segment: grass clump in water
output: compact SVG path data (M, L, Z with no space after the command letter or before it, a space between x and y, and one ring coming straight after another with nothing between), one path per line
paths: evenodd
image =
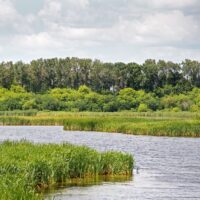
M16 143L7 141L1 144L0 145L0 199L5 200L17 200L15 199L23 200L28 199L32 200L39 199L43 199L42 193L37 193L54 185L64 184L71 179L78 178L84 178L93 177L95 178L100 175L124 175L128 176L132 175L133 164L134 162L132 156L127 154L114 152L100 153L84 146L80 147L69 144L63 144L59 145L55 144L33 144L25 141Z

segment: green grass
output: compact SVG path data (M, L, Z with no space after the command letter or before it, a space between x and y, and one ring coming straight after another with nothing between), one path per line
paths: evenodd
M0 124L5 125L59 125L64 126L64 130L72 130L93 131L114 132L118 132L128 134L141 135L164 136L189 137L200 137L200 113L181 112L177 113L169 112L154 112L140 113L128 112L106 113L100 113L84 112L80 113L64 112L40 112L33 116L0 116Z
M13 111L0 111L0 116L34 116L39 112L36 110L17 110Z
M71 179L92 177L96 178L101 175L118 176L118 175L127 176L131 176L134 162L131 155L117 152L110 152L100 153L84 146L80 147L68 144L56 145L58 144L34 144L23 141L17 143L8 141L0 144L0 200L28 200L43 199L43 193L37 193L54 185L60 184L64 184Z

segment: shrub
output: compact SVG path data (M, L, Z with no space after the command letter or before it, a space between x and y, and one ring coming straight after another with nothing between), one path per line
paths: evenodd
M148 106L145 104L141 103L138 108L138 112L147 112L148 110Z

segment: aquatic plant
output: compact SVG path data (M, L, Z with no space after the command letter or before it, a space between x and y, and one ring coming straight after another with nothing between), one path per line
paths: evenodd
M57 125L64 126L65 131L66 130L97 131L110 132L116 132L128 134L142 135L165 136L188 137L200 137L200 117L198 113L168 113L157 112L153 113L149 112L145 113L120 112L114 113L97 113L85 112L81 113L59 112L40 112L35 116L0 116L0 124L3 125Z
M0 145L0 199L5 200L9 199L13 200L16 199L23 200L27 199L34 200L43 198L42 193L38 193L51 186L57 184L64 184L72 178L82 178L93 177L95 178L100 175L120 175L131 176L134 162L132 156L128 154L114 152L100 153L87 147L81 146L76 146L69 144L33 144L25 141L17 142L12 142L6 141Z
M35 116L36 115L38 111L36 110L15 110L13 111L0 111L0 116Z

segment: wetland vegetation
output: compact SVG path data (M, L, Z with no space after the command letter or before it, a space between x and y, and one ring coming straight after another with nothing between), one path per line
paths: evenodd
M98 60L71 58L59 59L55 58L34 60L29 63L17 62L0 62L0 125L58 125L63 126L65 130L97 131L106 132L116 132L128 134L142 135L188 137L200 137L200 65L199 61L186 60L181 63L147 60L143 64L131 63L104 63ZM53 144L32 144L24 141L16 143L8 141L0 144L0 199L10 200L43 199L43 191L51 186L59 184L65 184L70 180L80 178L97 178L102 175L111 176L123 175L128 176L132 175L134 161L131 155L122 153L114 152L99 153L86 147L79 147L68 144L57 145Z
M65 184L71 179L89 178L96 179L101 175L112 176L131 176L134 164L133 158L131 155L112 151L108 152L100 153L87 147L82 146L80 147L69 144L63 144L59 145L55 144L33 144L26 141L16 142L12 142L6 141L0 145L0 199L5 200L28 200L43 199L43 195L42 191L52 186Z
M74 130L91 131L112 132L116 132L128 134L141 135L163 136L190 137L200 137L200 115L197 113L183 112L179 113L165 112L149 112L145 113L123 112L112 113L84 112L77 112L79 113L71 112L38 112L37 115L31 116L24 116L23 114L19 115L19 114L11 116L0 116L0 125L57 125L64 126L64 130Z

